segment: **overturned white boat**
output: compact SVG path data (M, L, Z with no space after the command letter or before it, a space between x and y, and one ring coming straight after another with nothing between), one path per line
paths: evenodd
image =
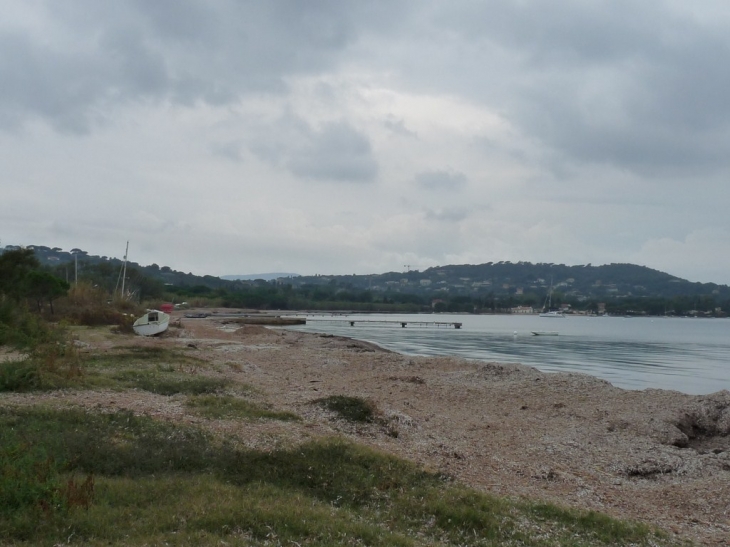
M170 315L158 310L150 310L144 315L137 319L133 325L133 329L136 334L144 336L153 336L166 331L169 325Z

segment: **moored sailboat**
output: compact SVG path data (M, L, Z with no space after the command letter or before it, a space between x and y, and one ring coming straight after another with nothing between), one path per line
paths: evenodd
M565 314L558 310L551 310L552 283L552 278L551 282L547 297L543 308L543 312L539 314L540 317L553 318L565 318Z

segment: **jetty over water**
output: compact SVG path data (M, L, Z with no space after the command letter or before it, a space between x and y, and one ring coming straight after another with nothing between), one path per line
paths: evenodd
M320 323L348 323L353 327L359 324L386 326L398 326L404 329L408 326L422 328L448 328L461 329L463 322L405 320L397 319L361 319L344 316L338 317L334 314L330 317L302 317L298 312L282 313L264 313L244 314L240 312L222 313L215 312L211 313L194 311L183 314L186 319L205 318L212 318L217 319L224 323L255 324L262 325L287 326Z
M306 318L307 323L318 323L322 322L337 323L348 323L353 327L357 324L380 325L386 326L393 325L399 325L403 328L410 326L418 327L451 328L460 329L463 323L459 322L422 321L403 320L359 319L345 318L321 319Z

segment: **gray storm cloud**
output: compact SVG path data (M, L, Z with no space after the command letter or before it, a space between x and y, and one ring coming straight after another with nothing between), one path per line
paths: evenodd
M415 180L416 184L423 189L432 190L437 190L458 191L467 184L467 176L459 172L436 170L438 171L429 171L420 173L416 175Z
M296 264L281 264L282 256L298 257L303 268L314 268L301 254L273 249L317 249L318 272L397 267L403 263L509 259L573 263L636 262L708 282L730 266L730 227L724 205L730 200L730 65L730 15L724 2L657 0L522 2L388 2L172 0L103 3L92 0L20 2L0 0L0 134L2 242L77 246L109 255L108 245L150 236L129 221L155 216L164 226L185 219L186 239L169 233L164 246L149 242L150 263L186 261L181 267L215 273L242 272L235 252L221 252L211 241L227 241L252 263L251 270L296 270ZM428 222L454 230L443 239ZM262 232L261 223L278 218Z

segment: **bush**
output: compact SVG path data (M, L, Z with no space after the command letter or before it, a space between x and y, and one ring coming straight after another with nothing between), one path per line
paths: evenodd
M41 317L32 314L26 309L7 300L0 302L0 345L6 345L21 349L26 349L47 341L53 337L53 330Z
M136 317L144 313L139 304L118 298L110 302L108 293L102 289L94 286L87 282L80 282L70 290L68 296L58 300L56 304L56 316L64 317L70 324L87 326L116 325L121 332L132 332L131 325Z
M0 392L11 391L15 392L20 391L28 391L40 389L42 384L41 375L38 365L36 363L25 360L23 361L13 361L0 363Z
M133 325L137 317L127 314L118 314L112 330L115 334L134 334Z
M32 349L24 360L0 363L0 392L7 391L19 392L37 390L49 390L70 387L78 384L83 375L82 363L77 349L71 344L56 341L39 345Z
M375 421L376 407L372 402L360 398L347 396L332 396L315 400L314 403L322 406L327 409L336 413L343 419L353 422L370 423Z

